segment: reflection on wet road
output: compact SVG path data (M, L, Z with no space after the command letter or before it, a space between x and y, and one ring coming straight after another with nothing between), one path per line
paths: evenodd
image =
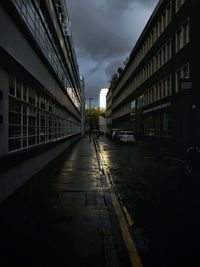
M199 241L199 233L198 228L199 220L198 216L199 202L198 193L197 189L199 184L197 177L188 177L184 168L184 163L180 160L172 156L166 146L147 144L141 142L137 145L121 145L104 138L99 138L99 145L104 162L112 176L115 190L121 195L122 199L133 219L134 223L132 229L132 233L139 251L142 257L144 267L154 266L194 266L192 262L198 259L196 254Z

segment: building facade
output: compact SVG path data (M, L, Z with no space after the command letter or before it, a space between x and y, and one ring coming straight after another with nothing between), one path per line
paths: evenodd
M79 71L74 50L70 28L70 23L65 0L33 0L13 0L7 1L2 0L0 3L0 174L0 201L6 198L26 181L62 152L81 137L81 107L83 107L83 97Z
M107 115L109 125L106 127L133 129L138 136L152 136L165 138L169 138L181 146L187 145L193 142L198 142L200 135L200 128L199 124L200 112L200 97L198 73L198 53L199 41L196 37L199 31L197 24L198 20L197 13L197 1L193 0L160 0L150 18L131 53L127 64L122 73L117 73L110 87L107 97L107 104L108 108Z

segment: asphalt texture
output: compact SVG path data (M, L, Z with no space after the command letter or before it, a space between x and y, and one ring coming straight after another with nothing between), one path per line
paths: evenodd
M0 261L2 267L7 266L67 266L72 267L76 266L115 267L130 266L129 258L122 239L118 223L110 198L110 194L103 183L100 173L93 141L86 136L61 155L38 174L32 178L15 193L0 205Z
M99 141L100 150L106 166L112 177L115 191L119 193L134 222L131 231L143 263L143 267L167 267L200 266L199 254L200 234L199 228L200 224L200 217L199 213L200 207L199 189L200 183L200 172L190 175L186 172L183 160L178 158L171 147L161 142L155 142L151 140L139 141L134 145L117 143L105 138L100 138Z

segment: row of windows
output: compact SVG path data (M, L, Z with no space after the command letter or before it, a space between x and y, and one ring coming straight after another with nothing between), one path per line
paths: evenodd
M134 58L133 63L133 69L135 69L145 56L153 45L157 40L162 33L171 21L172 17L172 7L171 2L170 2L166 9L165 9L155 25L150 33L144 42L139 51Z
M188 18L176 32L176 52L177 52L182 49L185 45L189 43L189 20Z
M146 135L153 136L151 135L164 136L170 136L171 134L172 125L172 121L171 117L169 113L160 113L162 114L157 114L153 116L148 116L144 118L144 134Z
M171 48L172 44L170 39L169 41L166 42L156 54L142 69L135 77L132 81L130 81L128 85L126 90L129 91L134 91L148 79L160 68L167 62L170 60L172 55L171 51L172 49Z
M152 59L148 62L136 76L134 80L129 84L129 87L131 87L133 91L137 88L148 79L160 68L169 60L171 59L172 55L172 42L170 39L169 41L165 43ZM176 52L177 52L186 45L189 41L189 19L187 19L176 33Z
M133 72L138 65L142 60L148 52L149 50L159 37L170 22L172 18L172 6L171 2L170 2L166 9L163 12L158 21L153 28L151 32L144 42L139 51L135 56L131 67ZM142 77L142 81L144 81L149 77L166 62L171 58L171 40L163 46L151 61L147 64L145 68L145 69L141 71L145 73L141 75ZM187 19L176 32L175 37L175 42L176 52L177 52L181 49L187 44L189 43L189 19ZM180 6L186 1L181 1L182 4L179 3L179 7ZM139 82L140 85L143 82ZM145 76L143 79L143 75ZM138 79L140 80L139 76Z
M140 96L137 100L137 106L140 107L144 107L144 106L155 102L172 94L172 80L171 75L166 78L155 85L150 89L145 92L144 95ZM176 82L175 88L175 92L178 92L179 88L179 82L180 78L189 78L189 63L187 63L177 70L175 74Z
M179 10L186 1L187 0L176 0L176 4L175 2L176 6L176 12Z
M24 102L26 102L33 106L35 106L45 111L51 112L52 113L56 112L57 107L51 99L43 94L39 93L36 89L22 82L14 76L12 75L10 75L9 80L9 95L10 95L23 101Z
M151 75L152 75L161 67L171 58L171 40L169 40L159 51L149 62L149 63L144 66L144 67L135 78L130 86L134 88L134 90L138 87L144 82L148 79L149 79Z
M75 106L80 110L80 102L72 85L65 68L60 55L58 49L53 41L53 37L50 31L47 21L40 10L35 7L30 0L13 0L14 3L23 19L26 23L38 44L44 54L59 78L63 85L66 89L69 95ZM68 91L67 89L70 88Z
M72 134L80 133L80 123L70 114L64 109L59 107L53 100L46 96L36 93L32 88L27 86L21 82L15 79L11 76L10 80L9 93L9 123L8 127L9 139L9 151L12 151L25 148L31 146L42 143L44 143L62 138ZM16 81L16 85L17 86L13 87L13 81Z
M145 92L143 96L141 96L138 100L138 105L139 107L143 107L144 106L160 100L161 99L171 95L172 91L172 85L171 76L169 76L161 81Z

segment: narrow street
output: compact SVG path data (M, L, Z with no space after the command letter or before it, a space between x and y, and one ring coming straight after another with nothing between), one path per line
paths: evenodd
M64 153L39 173L26 183L0 206L1 259L4 266L16 265L25 266L43 266L47 263L61 264L65 262L69 266L95 266L108 266L161 267L194 266L198 262L199 226L200 221L198 212L200 204L198 198L199 178L186 175L183 162L171 155L167 148L148 142L139 142L135 145L118 144L104 137L97 138L94 143L86 136L73 146L68 153ZM123 216L130 219L128 234L124 235ZM116 205L126 209L129 213L116 212ZM127 241L133 239L133 248L127 247ZM132 255L128 251L134 251L137 247L138 254ZM137 256L141 259L142 265L137 263ZM133 255L132 266L129 260ZM106 174L111 182L105 179Z
M0 205L0 252L2 266L24 266L34 267L50 265L59 266L66 265L72 267L92 266L101 267L113 266L117 267L130 266L129 257L124 245L118 224L118 220L113 208L111 198L111 193L101 174L93 141L86 136L80 140L66 152L66 151L39 173L33 177L9 198Z
M0 267L44 267L48 266L87 267L187 267L200 266L199 252L200 236L200 199L199 195L200 181L200 80L198 76L200 39L198 35L199 8L197 0L96 0L0 0L0 6Z

